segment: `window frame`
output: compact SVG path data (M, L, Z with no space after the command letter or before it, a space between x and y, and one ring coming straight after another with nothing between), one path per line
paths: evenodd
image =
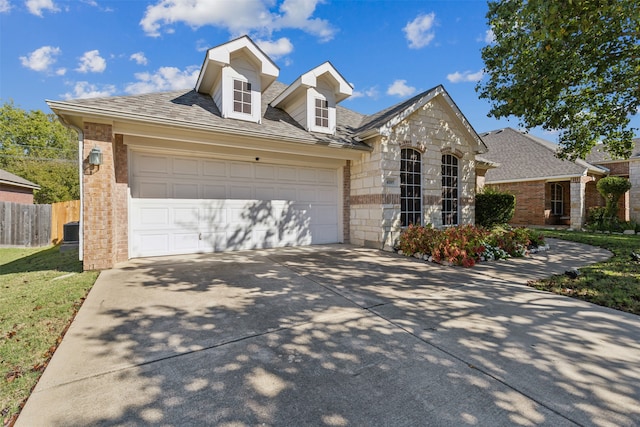
M253 109L252 100L253 102L252 90L252 86L251 82L245 80L234 78L233 81L233 104L232 109L233 113L238 114L242 114L252 116ZM237 86L238 82L241 86L239 89ZM239 105L240 110L235 109ZM248 113L246 110L248 106Z
M316 97L314 105L315 107L315 126L324 129L328 129L330 125L329 114L329 103L327 99Z
M401 148L400 171L400 186L401 190L400 199L400 218L402 227L407 227L412 224L418 226L423 225L423 221L422 168L422 153L418 150L411 148ZM414 159L409 157L409 152ZM411 164L412 168L406 168Z
M555 182L551 184L550 194L551 210L551 215L564 216L564 186L559 183ZM559 213L557 208L559 205ZM559 198L557 197L559 193Z
M441 204L442 226L457 226L460 222L460 187L459 183L460 165L460 159L455 155L447 153L442 155L441 162L441 176L442 198Z

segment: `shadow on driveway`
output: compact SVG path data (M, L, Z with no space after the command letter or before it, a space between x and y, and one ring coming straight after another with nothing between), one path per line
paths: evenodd
M136 260L102 273L18 420L18 425L324 425L331 426L356 425L634 425L640 417L640 321L639 317L521 286L524 281L606 258L607 252L591 249L585 257L582 244L557 242L549 253L514 262L485 264L473 269L447 268L373 250L337 245Z

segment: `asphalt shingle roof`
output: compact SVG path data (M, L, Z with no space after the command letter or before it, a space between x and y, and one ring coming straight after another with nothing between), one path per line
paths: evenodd
M88 108L93 112L108 115L114 113L127 116L133 119L170 121L172 125L198 126L229 132L245 131L271 138L275 137L294 138L299 141L313 144L340 145L345 148L368 149L367 145L354 139L354 131L359 127L364 115L342 107L337 106L337 127L335 135L308 132L283 110L272 107L268 104L288 86L280 82L274 82L262 95L262 124L255 123L223 117L213 100L209 95L199 93L194 90L185 90L137 95L72 100L59 102L54 100L50 105L59 105Z
M559 159L555 155L557 146L550 142L532 135L526 134L510 128L484 133L480 135L490 151L483 154L483 158L495 163L499 163L500 167L488 170L486 174L486 182L510 181L532 179L539 179L553 177L580 176L584 174L585 170L599 171L598 168L582 160L572 161Z
M598 163L603 162L616 161L604 148L603 144L598 144L592 149L591 153L587 156L586 160L591 163ZM630 158L640 158L640 138L633 139L634 145Z
M1 169L0 170L0 183L29 188L37 189L41 188L38 185L21 177Z

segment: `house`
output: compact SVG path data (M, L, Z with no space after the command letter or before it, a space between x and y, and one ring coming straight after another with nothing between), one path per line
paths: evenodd
M12 202L26 204L33 204L33 191L41 189L38 185L32 182L4 170L0 169L0 201Z
M626 221L633 220L640 223L640 138L633 139L634 145L631 155L628 159L616 159L609 155L601 144L596 145L591 152L586 158L586 162L608 169L611 176L618 176L629 179L632 185L630 190L621 198L619 208L619 216L621 220ZM604 201L598 192L593 198L587 200L587 207L598 206L604 206Z
M510 192L516 196L516 210L511 223L515 225L537 226L566 225L577 230L584 225L589 207L604 206L604 201L597 190L596 184L599 179L610 174L625 176L632 180L633 188L625 198L626 203L621 210L621 219L630 220L629 212L630 201L640 200L640 157L637 150L630 160L622 161L614 161L596 149L586 160L563 160L556 157L557 146L549 141L509 128L483 133L481 136L489 150L481 156L486 160L500 164L500 167L489 169L484 177L484 185ZM640 221L640 204L632 205L632 217Z
M104 269L128 258L216 251L346 242L358 245L389 249L405 225L431 223L438 226L474 222L475 155L486 151L485 145L441 85L368 117L338 105L354 93L350 84L330 62L324 62L287 84L277 81L280 68L245 35L207 51L195 89L142 95L47 102L62 121L80 131L84 160L82 170L81 256L85 269Z

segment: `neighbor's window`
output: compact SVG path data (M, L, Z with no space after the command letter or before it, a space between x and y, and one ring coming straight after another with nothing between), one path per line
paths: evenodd
M323 99L315 99L315 122L316 126L328 128L329 126L329 116L328 101Z
M422 225L422 203L421 174L421 154L417 150L411 149L402 149L401 152L400 178L401 194L400 200L401 204L401 226L407 226L411 224L418 225Z
M551 183L551 214L556 215L563 215L564 211L564 206L563 199L564 193L562 185L557 183Z
M248 114L252 114L251 97L251 83L238 80L234 80L234 88L233 92L234 100L234 104L233 111L236 112Z
M458 225L458 196L459 192L458 179L459 170L458 165L458 158L452 155L447 154L442 156L442 222L444 226L453 225Z

